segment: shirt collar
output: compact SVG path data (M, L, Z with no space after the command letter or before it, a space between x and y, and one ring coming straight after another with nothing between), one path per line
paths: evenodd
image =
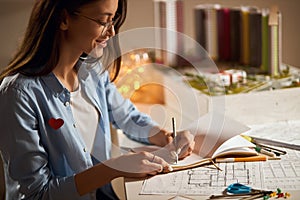
M64 87L57 78L54 74L53 72L52 72L45 76L42 76L41 78L48 88L52 91L53 91L53 92L55 96L59 96L64 90L65 89Z
M57 98L65 92L68 91L58 79L53 72L48 73L50 74L41 77L42 80L51 91L53 91L54 94ZM92 70L96 73L99 73L102 69L102 63L97 63L98 66L94 68L93 67L90 69L91 66L83 62L78 62L76 66L78 69L78 78L79 78L81 82L86 82L89 76L89 71Z

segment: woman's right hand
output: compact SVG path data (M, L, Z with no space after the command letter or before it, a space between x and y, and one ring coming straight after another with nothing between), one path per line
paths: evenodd
M117 176L120 176L130 178L140 178L145 177L149 175L155 175L164 171L164 172L168 171L172 171L172 169L166 161L160 157L148 152L142 151L144 152L132 153L124 154L124 155L108 160L103 163L104 164L111 168L115 169L119 175Z
M162 172L167 172L172 171L171 165L170 167L167 162L160 157L148 152L143 151L143 152L125 154L118 157L107 160L100 164L94 166L90 168L75 175L75 181L78 193L81 195L83 195L96 189L108 183L115 178L119 177L134 178L142 178L146 177L150 175L155 175Z

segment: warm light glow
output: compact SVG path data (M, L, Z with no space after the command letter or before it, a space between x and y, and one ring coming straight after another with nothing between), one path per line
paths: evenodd
M120 92L123 96L128 97L135 91L132 90L137 90L142 86L143 82L142 83L143 77L142 79L143 74L145 71L145 65L150 63L151 61L148 52L145 50L135 50L137 51L130 52L124 55L122 55L121 70L118 77L116 81L118 88ZM123 78L129 74L130 74L130 77Z

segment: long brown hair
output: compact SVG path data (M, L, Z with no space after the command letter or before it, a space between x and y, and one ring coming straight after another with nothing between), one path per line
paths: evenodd
M38 76L45 75L51 72L57 64L59 59L59 26L60 26L64 10L70 13L72 13L82 6L95 1L96 0L36 0L33 8L31 14L27 28L22 42L16 54L8 65L0 74L0 83L4 77L18 73L21 73L28 76ZM114 26L116 34L109 47L104 52L104 57L108 60L108 54L117 55L121 55L118 37L117 34L126 17L127 11L127 0L118 0L118 6L117 13L121 15L121 19ZM117 57L110 66L112 65L113 69L112 80L115 80L119 73L121 62L121 56L117 56ZM109 65L105 68L108 69Z

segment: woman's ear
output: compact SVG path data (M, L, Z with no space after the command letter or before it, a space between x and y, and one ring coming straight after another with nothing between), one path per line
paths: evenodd
M67 11L65 10L64 9L61 15L61 18L60 29L64 31L68 29L69 15Z

